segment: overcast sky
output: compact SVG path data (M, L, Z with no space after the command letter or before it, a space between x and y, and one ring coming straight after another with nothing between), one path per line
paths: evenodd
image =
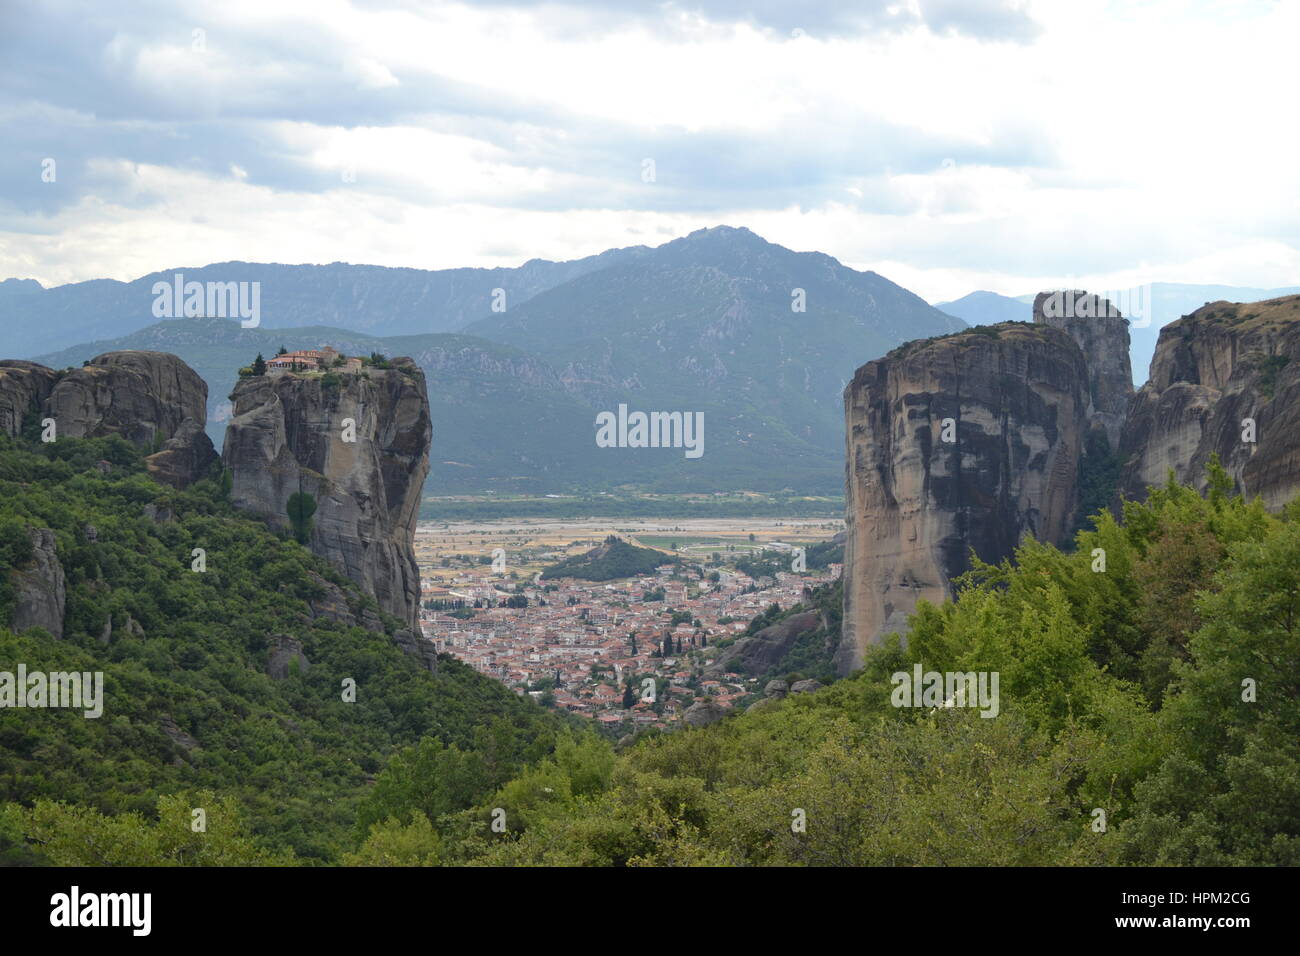
M1300 284L1300 155L1294 110L1300 3L941 0L829 3L720 0L674 3L584 3L223 0L219 3L0 0L0 277L34 277L47 285L98 277L131 279L154 270L235 259L299 263L340 261L435 268L574 258L617 246L658 243L716 223L743 226L793 249L823 251L856 268L875 270L934 302L981 288L1015 295L1061 284L1113 289L1148 281L1220 282L1256 286Z

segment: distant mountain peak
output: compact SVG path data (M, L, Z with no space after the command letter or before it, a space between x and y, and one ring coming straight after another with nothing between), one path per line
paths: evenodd
M770 242L746 227L737 227L721 224L715 226L698 229L684 236L663 244L660 248L674 248L694 246L701 244L724 244L730 246L746 246L773 248L784 248L777 244Z
M759 238L756 233L744 226L736 227L724 224L720 224L715 226L698 229L688 234L685 238L693 238L698 236L713 235L719 236L732 235L741 235Z
M44 292L44 287L37 280L29 278L9 278L0 281L0 295Z

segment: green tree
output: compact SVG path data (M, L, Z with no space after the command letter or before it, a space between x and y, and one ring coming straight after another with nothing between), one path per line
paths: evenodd
M372 826L365 841L356 852L344 855L342 862L344 866L425 867L439 865L443 854L443 842L426 816L416 811L411 822L405 824L394 816Z
M309 543L313 524L312 519L317 507L314 497L308 493L299 491L290 495L287 504L287 513L295 537L298 542L304 545Z
M55 866L239 866L288 865L294 862L290 855L272 853L258 847L248 832L235 799L205 791L191 795L182 793L157 798L157 822L152 822L135 812L109 817L92 808L72 806L61 802L39 800L23 814L24 836Z

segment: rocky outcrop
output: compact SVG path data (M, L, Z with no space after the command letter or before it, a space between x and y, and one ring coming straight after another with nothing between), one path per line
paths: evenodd
M683 712L682 720L689 726L699 728L719 722L728 711L714 701L708 699L695 702Z
M722 650L706 668L708 676L718 676L729 672L757 676L768 672L786 656L800 636L819 626L820 615L813 610L792 615L749 636L739 638L735 643Z
M1033 304L1033 322L1057 328L1067 333L1081 349L1088 375L1089 417L1090 427L1104 431L1110 448L1118 450L1128 405L1133 393L1128 322L1109 300L1081 289L1038 293Z
M33 411L54 421L56 438L94 438L117 434L142 449L155 452L145 459L149 472L158 480L182 488L204 475L218 456L205 432L207 386L200 377L178 357L165 353L145 351L119 351L102 354L80 368L59 373L31 362L0 361L0 428L12 435L19 433L24 415Z
M10 573L14 597L14 608L10 626L13 631L20 632L32 627L42 628L59 639L63 636L66 602L65 574L58 558L54 533L49 529L29 529L32 548L32 559L25 567L13 569Z
M1006 323L908 344L859 369L845 391L847 463L843 634L836 654L836 670L845 674L861 665L866 647L892 631L901 631L920 598L938 602L951 595L951 580L968 569L971 550L988 562L1008 556L1025 534L1056 542L1069 531L1075 514L1079 463L1094 404L1084 353L1072 335L1049 324Z
M173 716L168 713L164 713L160 716L159 723L160 728L174 746L173 755L171 762L172 766L181 766L190 760L194 751L200 748L199 741L180 727Z
M43 407L58 379L58 372L33 362L17 360L0 361L0 431L12 437L20 433L24 418L28 413L38 411Z
M405 653L414 658L425 669L436 674L438 669L437 652L433 643L425 637L419 629L398 629L393 636L393 640Z
M822 688L824 685L820 682L814 679L806 679L797 681L790 686L790 693L795 694L799 694L814 693Z
M310 662L304 652L301 644L297 639L287 635L280 634L274 636L268 660L267 673L273 680L285 680L295 668L304 675L310 670Z
M431 424L422 371L409 359L398 358L387 369L370 367L359 373L337 373L328 377L287 373L243 378L232 393L233 415L226 433L223 458L232 480L232 499L238 508L260 516L277 528L290 529L287 507L290 496L298 491L310 495L317 507L304 534L310 550L332 562L349 579L374 596L382 610L398 618L418 634L419 574L412 549L422 485L428 471Z
M145 458L145 464L151 476L157 481L179 488L184 488L205 475L218 457L211 440L204 430L204 422L186 419L172 436L165 441L159 451Z
M785 680L771 680L766 685L764 689L765 696L779 700L784 698L790 693L790 686Z
M180 359L167 353L143 351L118 351L99 355L81 368L71 370L62 376L49 397L46 410L57 422L59 435L67 437L97 437L116 434L141 447L147 447L175 436L186 421L205 423L207 388L202 379Z
M1171 469L1179 482L1205 489L1207 464L1214 453L1245 495L1260 496L1266 507L1276 510L1300 493L1300 295L1287 297L1249 304L1211 303L1161 329L1149 380L1130 402L1120 450L1124 466L1122 490L1129 498L1142 499L1149 485L1164 485Z

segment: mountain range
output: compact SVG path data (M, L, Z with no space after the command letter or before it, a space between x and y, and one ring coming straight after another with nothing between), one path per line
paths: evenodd
M507 304L521 301L586 273L645 256L650 250L642 246L611 250L585 258L559 263L535 258L516 268L426 270L337 263L322 265L293 265L234 261L195 267L180 266L147 275L130 282L97 279L45 289L32 279L0 281L0 323L6 330L7 354L26 357L59 349L74 341L111 339L134 332L156 321L154 283L173 283L178 272L186 282L260 282L260 328L276 329L328 325L379 336L453 331L490 312L494 289L504 289Z
M797 252L766 241L747 229L717 225L655 247L629 246L562 263L533 259L516 268L427 270L344 264L298 265L234 262L163 270L130 282L95 280L45 289L29 278L0 281L0 316L12 355L31 357L54 368L73 366L110 350L139 349L172 352L196 369L209 385L208 433L220 448L238 370L259 354L329 345L350 354L410 355L425 372L435 429L428 494L590 492L604 490L707 492L739 489L838 494L842 489L842 390L856 368L908 340L1031 317L1033 295L1012 297L981 291L935 306L874 272L855 270L820 252ZM1133 382L1144 383L1160 327L1212 300L1255 301L1297 290L1157 283L1114 296L1119 303L1140 302L1147 312L1130 329ZM622 405L632 412L701 412L705 420L704 456L691 460L675 448L595 447L594 419ZM252 329L225 318L154 319L154 283L174 283L178 273L188 282L259 282L259 325Z
M40 356L50 367L71 367L108 350L143 349L176 353L209 383L210 431L219 446L238 369L260 353L330 345L348 354L410 355L425 372L434 422L429 493L552 492L620 487L657 491L792 490L838 494L843 480L841 390L857 366L910 338L949 333L964 324L876 273L856 271L821 253L791 251L742 228L718 226L648 249L636 246L569 263L530 262L518 270L460 270L411 276L419 270L382 270L375 267L215 266L184 272L186 281L262 281L262 323L256 329L218 318L177 318ZM704 413L704 455L692 460L679 448L596 448L594 418L621 405L634 411ZM0 297L0 313L11 326L46 324L41 294L27 290ZM442 304L425 328L463 330L407 333L436 290ZM168 272L128 283L135 303ZM59 326L72 300L60 299L48 324ZM94 328L128 321L113 307ZM493 312L493 289L504 289L504 311ZM89 322L96 310L84 305L79 322Z

